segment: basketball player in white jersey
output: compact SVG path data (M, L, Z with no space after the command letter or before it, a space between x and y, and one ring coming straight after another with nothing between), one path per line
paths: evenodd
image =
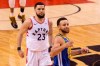
M27 32L26 40L27 52L27 59L26 66L51 66L52 64L48 50L49 46L49 43L53 42L52 41L52 22L48 20L45 16L45 5L41 2L37 2L34 7L34 8L36 15L29 18L30 19L25 20L25 21L22 25L21 29L19 30L18 39L18 46L17 51L18 49L19 56L23 58L24 56L24 54L22 50L21 51L21 46L22 38L24 33Z
M9 19L10 19L12 27L17 28L18 28L18 25L17 25L14 13L15 4L15 0L7 0L9 1L10 13ZM22 23L23 23L25 19L24 10L26 4L26 0L19 0L20 8L20 13L18 14L18 18L21 19Z

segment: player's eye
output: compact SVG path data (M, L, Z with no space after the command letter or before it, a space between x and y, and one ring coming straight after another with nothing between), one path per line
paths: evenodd
M67 26L69 26L69 23L67 23Z
M44 8L41 9L44 10Z
M38 10L41 10L41 8L38 8Z
M66 24L63 24L63 26L66 26Z

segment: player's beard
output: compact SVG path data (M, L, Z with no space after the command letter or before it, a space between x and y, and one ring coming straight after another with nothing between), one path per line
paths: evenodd
M40 17L40 19L45 17L45 14L42 15L36 14L38 17L39 19Z
M62 33L69 33L69 28L66 28L66 30L62 29L61 28Z

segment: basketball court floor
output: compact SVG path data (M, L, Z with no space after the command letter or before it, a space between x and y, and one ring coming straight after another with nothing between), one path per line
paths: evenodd
M55 36L56 35L58 31L57 30L56 21L59 17L63 16L67 17L70 24L70 33L68 35L69 38L74 41L74 45L73 49L77 49L83 47L88 47L90 51L88 52L90 53L86 54L74 56L71 59L71 66L93 66L95 62L99 61L99 66L100 66L100 0L80 0L83 2L76 2L79 0L75 0L75 2L72 0L70 0L70 3L72 4L66 4L54 5L50 5L46 6L46 16L52 20L53 24L53 36ZM17 36L18 30L19 30L21 25L22 25L21 21L17 18L17 16L19 12L19 7L15 8L15 14L18 26L18 29L14 29L11 25L10 23L9 16L10 11L9 8L4 8L0 8L0 66L25 66L26 59L24 57L23 59L19 57L16 49L17 45ZM29 17L34 15L34 8L32 7L26 7L25 10L26 18L30 18ZM22 48L25 54L26 50L25 39L25 34L23 40L22 44ZM0 6L1 7L1 4Z

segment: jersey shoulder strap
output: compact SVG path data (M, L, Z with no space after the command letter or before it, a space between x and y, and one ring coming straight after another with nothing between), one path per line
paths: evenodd
M69 41L69 38L62 36L64 35L58 34L57 33L56 37L59 36L63 38L65 42L65 43Z

